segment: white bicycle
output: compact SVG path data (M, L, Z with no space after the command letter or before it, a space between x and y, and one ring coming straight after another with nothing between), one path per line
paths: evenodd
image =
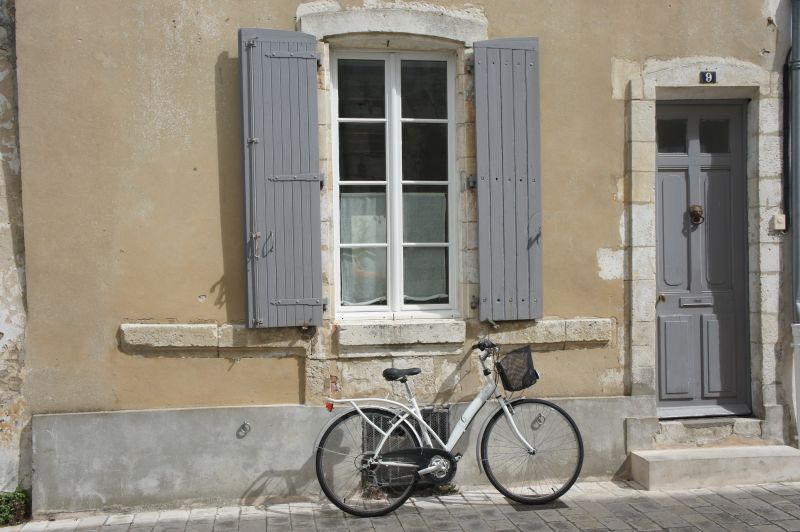
M326 406L330 412L335 404L346 403L352 407L328 423L321 432L316 445L316 472L321 488L330 501L345 512L362 517L380 516L393 511L405 502L419 479L436 484L448 483L454 476L461 454L451 454L455 446L483 405L493 396L500 404L486 422L480 436L480 462L489 480L498 491L514 501L525 504L543 504L556 499L565 493L576 481L583 463L583 442L575 422L562 408L546 400L522 398L510 400L500 391L497 382L498 375L506 391L517 391L531 386L540 378L534 367L530 347L516 350L498 359L499 347L486 338L473 347L481 350L480 362L486 384L468 406L445 443L423 419L414 394L408 383L408 377L422 373L419 368L388 368L382 372L386 381L399 381L404 385L410 404L379 398L327 400ZM485 364L489 356L493 357L495 373Z

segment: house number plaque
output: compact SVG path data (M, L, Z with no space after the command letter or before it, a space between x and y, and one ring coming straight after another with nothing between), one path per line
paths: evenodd
M717 75L716 71L700 71L700 84L717 84Z

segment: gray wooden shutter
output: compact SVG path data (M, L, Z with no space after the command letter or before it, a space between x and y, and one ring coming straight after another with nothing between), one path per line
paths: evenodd
M241 65L244 161L246 268L248 302L247 317L249 327L270 327L322 325L320 205L320 183L317 108L317 59L315 36L297 32L257 29L240 29L239 34L239 49Z
M480 319L495 321L536 319L542 316L542 265L540 187L540 117L538 39L534 38L485 40L474 44L475 68L475 85L480 286Z

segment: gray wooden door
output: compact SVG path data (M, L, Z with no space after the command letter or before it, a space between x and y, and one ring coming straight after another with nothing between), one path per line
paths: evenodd
M746 241L746 189L743 129L744 104L700 102L696 104L658 104L657 109L657 174L656 178L657 226L657 271L658 413L661 418L749 413Z

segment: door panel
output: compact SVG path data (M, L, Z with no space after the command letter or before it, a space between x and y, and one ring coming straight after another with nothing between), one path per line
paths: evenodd
M661 199L658 211L659 227L659 235L663 252L659 254L659 262L662 282L664 286L674 290L688 290L689 284L689 250L686 235L688 230L686 218L684 214L689 195L688 174L686 170L665 171L658 174L658 192Z
M736 355L737 347L733 341L734 335L733 318L732 314L713 315L708 314L701 316L702 322L703 344L704 386L703 397L736 397Z
M666 400L679 398L683 399L690 398L693 388L692 380L694 365L692 354L692 337L690 317L677 315L659 317L660 346L661 352L665 354L661 368L661 380L664 384L661 389L661 399Z
M731 257L733 256L731 227L733 227L733 215L731 211L731 194L730 171L726 169L717 170L701 170L702 202L705 213L705 220L702 226L704 231L701 237L705 242L704 268L705 272L704 282L699 288L712 290L731 289Z
M743 126L744 106L704 102L696 104L657 104L657 173L656 180L657 288L659 417L675 417L749 412L746 241L746 192Z

